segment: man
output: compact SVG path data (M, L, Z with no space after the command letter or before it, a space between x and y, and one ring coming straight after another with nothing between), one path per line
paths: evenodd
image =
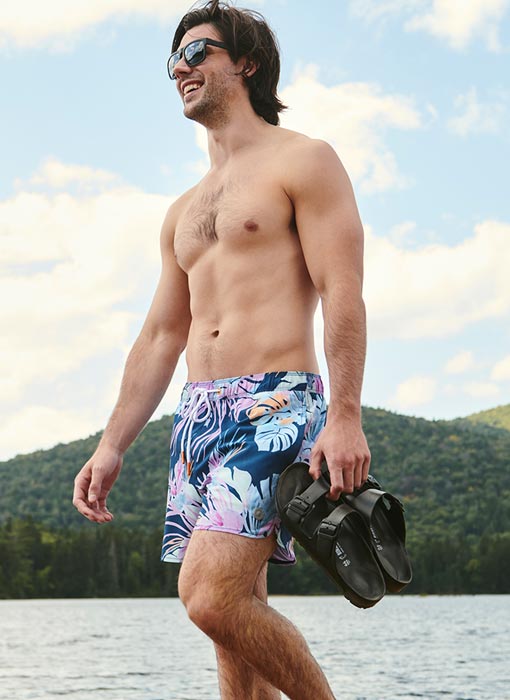
M206 126L211 167L201 181L170 206L161 231L162 272L156 294L140 334L129 354L118 401L95 453L76 476L74 504L87 519L100 523L112 520L105 501L121 469L124 452L149 419L167 389L180 354L185 350L189 377L174 419L168 503L162 559L182 562L178 591L191 619L214 641L222 699L280 698L280 689L291 699L324 700L335 697L299 630L267 604L267 562L294 563L292 541L275 513L274 492L280 472L296 460L310 461L310 473L317 479L323 457L327 459L331 475L330 499L361 485L367 479L370 455L360 423L360 398L365 352L365 314L362 296L363 233L350 182L334 150L324 142L278 127L278 114L284 107L275 94L280 70L275 37L261 16L214 0L184 16L177 29L168 68L182 102L185 116ZM331 395L326 428L324 399L314 347L313 316L320 297L322 304Z

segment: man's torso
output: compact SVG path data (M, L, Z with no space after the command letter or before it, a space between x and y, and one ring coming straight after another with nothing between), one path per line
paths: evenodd
M291 150L304 136L276 127L263 144L246 148L220 169L208 173L200 183L181 197L174 239L174 253L178 264L188 276L192 320L188 337L186 357L190 382L252 373L291 370L318 372L313 340L313 317L318 297L307 270L296 228L293 205L285 190L286 167Z

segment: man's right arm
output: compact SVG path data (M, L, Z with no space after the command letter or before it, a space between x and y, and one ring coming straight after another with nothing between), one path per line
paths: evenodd
M160 402L172 378L179 357L186 345L191 320L190 301L187 276L177 264L174 256L173 241L178 207L176 203L170 207L162 227L161 241L162 270L158 286L144 325L128 356L118 399L95 453L78 474L75 480L73 504L88 519L97 522L108 522L112 517L106 505L106 498L121 469L123 457L126 450L143 428Z

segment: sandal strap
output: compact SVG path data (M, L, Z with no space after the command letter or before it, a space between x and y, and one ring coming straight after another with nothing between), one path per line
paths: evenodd
M286 506L286 514L289 520L297 524L301 524L312 511L315 503L326 493L329 491L330 487L326 480L321 476L316 480L306 489L301 494L297 494Z
M404 511L404 507L401 501L395 496L388 492L374 488L368 488L356 494L343 494L344 498L352 505L355 503L354 507L369 518L377 502L384 497L389 501L396 504L402 512Z
M320 556L325 559L329 558L338 536L339 530L342 523L345 518L356 513L351 507L345 504L341 504L336 508L326 517L322 520L317 531L317 550Z
M347 518L354 519L356 530L368 545L369 537L365 524L359 514L349 506L344 503L338 506L321 522L317 531L317 551L323 559L329 559L334 552L348 567L349 562L343 549L339 545L339 551L337 547L338 534L343 522Z
M344 500L348 503L360 513L368 520L370 520L374 509L380 499L387 494L383 491L373 488L369 488L357 494L344 494Z
M356 495L352 494L344 494L344 500L363 516L368 523L371 521L374 509L381 500L388 515L395 531L403 542L405 541L405 532L404 507L401 501L396 497L385 491L373 488L369 488L362 491Z

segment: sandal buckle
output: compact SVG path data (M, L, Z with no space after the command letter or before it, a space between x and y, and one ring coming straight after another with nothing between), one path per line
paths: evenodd
M296 515L298 516L297 520L301 520L307 513L311 509L311 504L307 503L299 494L295 498L290 501L287 507L287 514L291 519L296 520Z
M334 524L324 519L319 526L319 533L324 536L329 538L334 539L337 533L337 525Z

